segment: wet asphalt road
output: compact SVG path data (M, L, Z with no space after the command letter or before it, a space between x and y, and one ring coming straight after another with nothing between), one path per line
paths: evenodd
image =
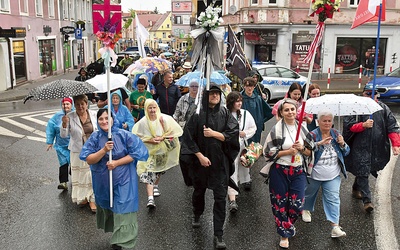
M109 240L111 236L96 228L95 217L88 208L79 208L71 202L70 191L62 192L56 188L58 183L58 162L55 152L45 152L45 143L31 140L0 136L1 159L0 164L0 199L1 203L0 218L0 249L110 249ZM192 188L185 186L178 166L167 172L162 178L160 184L161 197L156 198L156 209L149 211L146 207L147 198L144 184L140 184L140 209L138 213L139 227L138 241L135 249L213 249L212 210L212 193L207 191L206 209L201 219L201 229L191 229L191 198ZM290 242L290 249L376 249L373 215L365 214L360 201L351 198L351 186L353 178L350 174L347 180L342 179L341 200L341 225L347 233L347 238L331 239L329 222L325 220L320 197L318 200L312 223L307 224L299 220L296 224L297 234ZM238 199L239 211L235 214L227 214L224 238L229 249L239 250L254 249L278 249L279 238L276 233L269 200L268 189L257 172L262 166L262 161L258 161L252 169L253 187L251 191L242 191ZM8 113L57 108L59 104L53 100L45 103L32 103L28 106L17 103L0 104L0 114ZM397 195L399 183L393 183L392 195ZM399 117L400 107L391 105L393 112ZM266 123L266 132L273 126L274 120ZM44 127L37 125L36 130L44 131ZM371 187L374 187L375 179L371 179ZM393 214L399 216L398 211ZM400 203L398 198L397 208Z

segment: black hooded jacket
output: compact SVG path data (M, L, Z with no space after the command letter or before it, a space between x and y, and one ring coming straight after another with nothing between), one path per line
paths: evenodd
M238 123L228 110L219 103L213 108L208 107L208 99L203 92L202 105L199 114L196 113L191 116L184 129L183 144L187 147L185 152L193 154L200 152L211 160L211 166L207 167L203 167L195 156L192 169L193 186L197 187L204 187L212 189L216 187L222 182L227 186L230 176L234 173L233 162L239 152L239 127ZM208 115L208 127L223 134L226 141L221 141L214 138L205 138L203 131L206 124L206 115ZM208 109L208 114L206 111Z

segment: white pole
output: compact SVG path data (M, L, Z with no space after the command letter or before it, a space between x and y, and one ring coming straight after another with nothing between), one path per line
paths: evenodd
M110 66L108 65L106 65L107 85L107 90L108 110L108 140L110 141L112 140L111 129L111 109L112 103L110 93ZM110 193L110 207L113 207L113 175L112 170L109 170L109 177L110 187L109 185ZM112 150L110 150L109 153L109 160L111 163L112 159Z

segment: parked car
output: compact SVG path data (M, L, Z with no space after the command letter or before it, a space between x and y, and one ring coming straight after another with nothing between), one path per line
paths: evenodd
M88 65L86 68L89 78L92 78L98 74L103 74L104 72L104 59L100 58L94 62Z
M394 102L399 103L400 101L400 68L396 68L396 69L386 75L381 77L377 77L375 81L376 84L375 89L378 91L379 95L378 99L383 102ZM373 80L369 82L368 82L365 88L368 89L372 89L373 85Z
M138 46L135 46L131 47L125 48L127 49L122 52L127 53L137 52L139 51ZM146 54L150 54L152 53L151 49L147 46L144 47Z
M99 58L99 59L92 63L88 65L86 69L87 69L88 75L91 79L92 78L98 74L103 74L105 69L104 68L104 60L101 58ZM118 53L117 56L117 62L115 66L110 68L111 72L114 73L123 73L123 69L119 66L119 62L123 59L125 54L123 53ZM130 54L130 58L131 57L135 60L136 57L135 54Z
M288 90L290 86L293 82L298 82L302 87L307 81L307 77L302 76L288 68L283 66L278 65L264 64L253 64L253 67L257 69L263 78L262 84L265 86L264 92L267 97L267 101L274 99L279 99L284 97Z

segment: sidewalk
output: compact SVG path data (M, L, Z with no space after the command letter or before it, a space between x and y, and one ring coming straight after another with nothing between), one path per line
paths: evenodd
M49 82L59 79L69 79L73 80L78 74L78 69L67 71L64 75L63 73L47 77L34 81L29 81L20 85L18 85L12 89L0 92L0 102L4 102L11 101L21 100L28 95L29 91L34 88L42 85ZM362 80L361 88L358 88L358 76L352 75L343 75L341 78L337 77L331 79L331 82L328 90L327 83L327 79L318 80L318 79L313 80L310 82L320 84L322 94L331 93L329 94L338 93L349 93L360 94L362 90L366 83L366 79L364 77Z
M37 80L33 81L28 81L19 85L15 86L13 89L9 89L5 91L0 91L0 102L4 102L11 101L21 100L26 96L27 96L30 90L34 88L58 79L68 79L73 80L78 74L78 69L74 69L66 72L65 74L63 73L56 75L54 75Z

